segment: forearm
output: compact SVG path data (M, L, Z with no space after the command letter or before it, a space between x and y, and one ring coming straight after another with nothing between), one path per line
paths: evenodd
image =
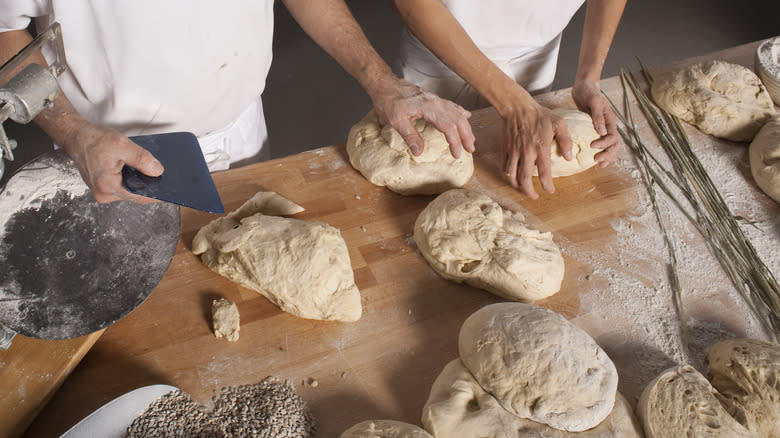
M54 142L64 147L68 153L72 155L74 144L72 140L81 126L86 122L73 107L65 95L60 92L54 102L53 106L42 111L34 120L37 125L52 138ZM0 33L0 64L4 63L21 50L33 39L27 30L19 30ZM6 82L27 65L33 63L45 66L47 63L40 51L36 51L23 62L21 66L7 77L0 80Z
M600 79L604 63L626 4L626 0L587 0L586 15L581 45L577 73L574 81L582 81L595 82Z
M511 78L498 68L475 44L460 24L439 0L394 0L395 7L401 17L413 34L449 67L475 89L503 115L513 111L518 98L527 102L533 101L532 96Z
M341 65L372 96L382 80L397 79L390 68L375 51L343 0L282 0L295 19L303 29L312 39Z

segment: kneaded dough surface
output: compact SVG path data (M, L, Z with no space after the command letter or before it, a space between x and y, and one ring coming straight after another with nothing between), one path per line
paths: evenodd
M390 126L381 124L373 109L360 121L351 128L347 142L347 153L351 163L367 180L376 185L383 186L401 195L426 194L438 194L452 188L463 186L471 178L474 169L472 155L463 150L459 159L452 157L446 137L432 125L421 119L415 120L414 125L424 140L424 150L420 156L414 156L400 134Z
M410 424L393 420L367 420L354 425L342 433L339 438L433 438L430 434L420 427Z
M429 397L423 409L422 421L425 428L437 437L480 438L486 437L497 438L515 438L534 437L557 438L575 437L588 438L642 438L641 427L635 417L629 404L621 394L617 394L614 408L607 418L594 428L581 432L569 432L556 429L544 424L521 418L512 414L502 407L495 398L483 389L464 365L459 358L447 364L433 384Z
M638 401L637 412L642 421L646 438L670 437L731 437L735 438L748 437L758 437L740 424L726 411L717 398L715 390L705 377L689 365L682 365L665 371L647 385Z
M751 172L756 183L766 194L776 201L780 203L780 117L776 117L762 127L751 143L749 149L749 156Z
M224 298L212 301L212 322L214 333L217 338L224 338L233 343L239 339L240 323L240 316L236 304Z
M558 246L554 243L551 233L544 233L529 227L525 222L522 214L505 209L486 195L463 189L453 189L442 194L429 204L420 214L415 222L414 239L421 253L433 268L444 278L481 288L508 299L530 301L542 299L559 292L564 272L564 262Z
M592 148L591 143L601 137L594 128L591 116L578 110L561 108L557 108L552 111L565 120L572 142L572 151L573 159L569 162L561 155L556 141L552 142L551 159L551 169L552 177L560 177L569 176L586 170L596 165L595 155L602 150ZM534 166L534 176L538 176L538 169Z
M724 401L729 411L735 419L759 436L776 438L780 436L780 345L752 339L733 339L717 343L708 351L708 375L712 384L722 396L720 401Z
M361 315L360 295L356 286L346 245L338 229L321 222L310 222L268 215L262 212L278 213L298 212L302 208L274 193L260 192L236 211L214 221L202 228L193 240L193 252L200 255L204 264L216 272L241 285L259 292L283 310L303 318L325 320L356 321Z
M486 306L469 316L461 327L458 343L460 356L465 366L484 389L495 397L503 408L516 415L566 431L582 431L595 427L605 419L613 409L618 381L617 370L608 356L588 334L553 311L536 305L519 303L499 303Z
M670 113L689 123L694 124L705 133L735 141L751 141L763 124L775 115L774 103L756 74L744 66L720 61L710 61L697 64L665 74L655 80L651 88L652 97L657 104Z

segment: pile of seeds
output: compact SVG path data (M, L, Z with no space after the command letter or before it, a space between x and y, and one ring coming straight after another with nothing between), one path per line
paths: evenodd
M290 382L280 380L274 377L269 377L257 384L223 388L213 400L215 409L208 413L204 407L193 401L189 395L181 391L172 391L151 404L143 414L134 420L123 437L162 437L235 438L239 437L286 438L313 437L315 432L315 424L314 419L307 405L296 393Z

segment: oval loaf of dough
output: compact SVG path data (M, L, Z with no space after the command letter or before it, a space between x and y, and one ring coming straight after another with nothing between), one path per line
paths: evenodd
M707 357L709 365L708 374L712 384L722 396L720 400L725 403L730 413L742 424L762 437L780 437L780 345L752 339L732 339L717 343L710 349Z
M610 414L615 403L618 379L616 368L608 356L588 334L555 312L532 304L514 303L499 303L486 306L469 316L461 327L458 344L460 357L481 387L494 396L504 408L515 415L567 431L583 431L597 426Z
M749 148L749 155L751 172L757 185L769 196L777 202L780 202L780 116L765 124L752 141Z
M663 109L685 121L695 125L705 133L735 141L751 141L763 124L774 116L775 110L771 98L755 73L743 66L719 61L710 61L705 63L696 64L666 74L654 81L651 90L654 101Z
M646 386L638 402L637 412L643 424L647 438L709 437L736 438L759 437L749 431L728 414L716 396L716 391L703 375L687 364L665 371Z
M193 250L209 268L235 282L260 293L283 310L303 318L324 320L357 321L361 315L360 294L355 284L347 247L338 229L324 223L304 221L262 214L290 214L303 210L299 206L272 192L260 192L235 211L213 221L199 230L193 241Z
M557 108L552 111L565 120L572 142L572 153L574 158L568 162L560 153L557 142L553 141L551 153L551 167L552 177L560 177L572 175L587 170L596 164L594 156L602 150L592 148L590 143L601 137L594 128L591 116L586 113L577 110L561 108ZM534 166L534 176L538 176L538 169Z
M430 434L418 426L394 420L367 420L352 426L341 434L339 438L433 438Z
M569 432L555 429L547 425L522 418L512 414L502 407L495 398L484 390L465 367L459 358L448 364L434 382L430 395L423 409L422 423L435 437L482 438L517 438L534 437L557 438L642 438L641 428L628 403L618 392L614 408L607 418L594 428L580 432Z
M414 229L414 239L421 253L435 271L447 279L472 285L511 300L538 300L554 294L560 290L564 271L563 258L550 233L543 233L529 227L520 213L505 210L488 196L464 189L453 189L442 194L429 204L418 216Z
M449 189L462 186L471 178L474 169L472 155L463 150L459 159L452 157L446 137L432 125L421 119L415 120L414 125L424 140L423 154L415 157L400 134L390 126L381 124L376 113L373 109L360 121L351 128L347 142L347 153L351 163L367 180L376 185L383 186L401 195L428 194L439 194Z

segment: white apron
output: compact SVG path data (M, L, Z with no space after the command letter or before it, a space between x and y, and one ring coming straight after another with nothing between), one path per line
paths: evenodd
M506 74L533 94L549 90L554 81L562 31L585 0L441 0L467 32L478 48ZM489 106L488 102L473 88L443 63L405 28L401 36L400 67L403 77L410 82L427 89L468 109L476 109Z

